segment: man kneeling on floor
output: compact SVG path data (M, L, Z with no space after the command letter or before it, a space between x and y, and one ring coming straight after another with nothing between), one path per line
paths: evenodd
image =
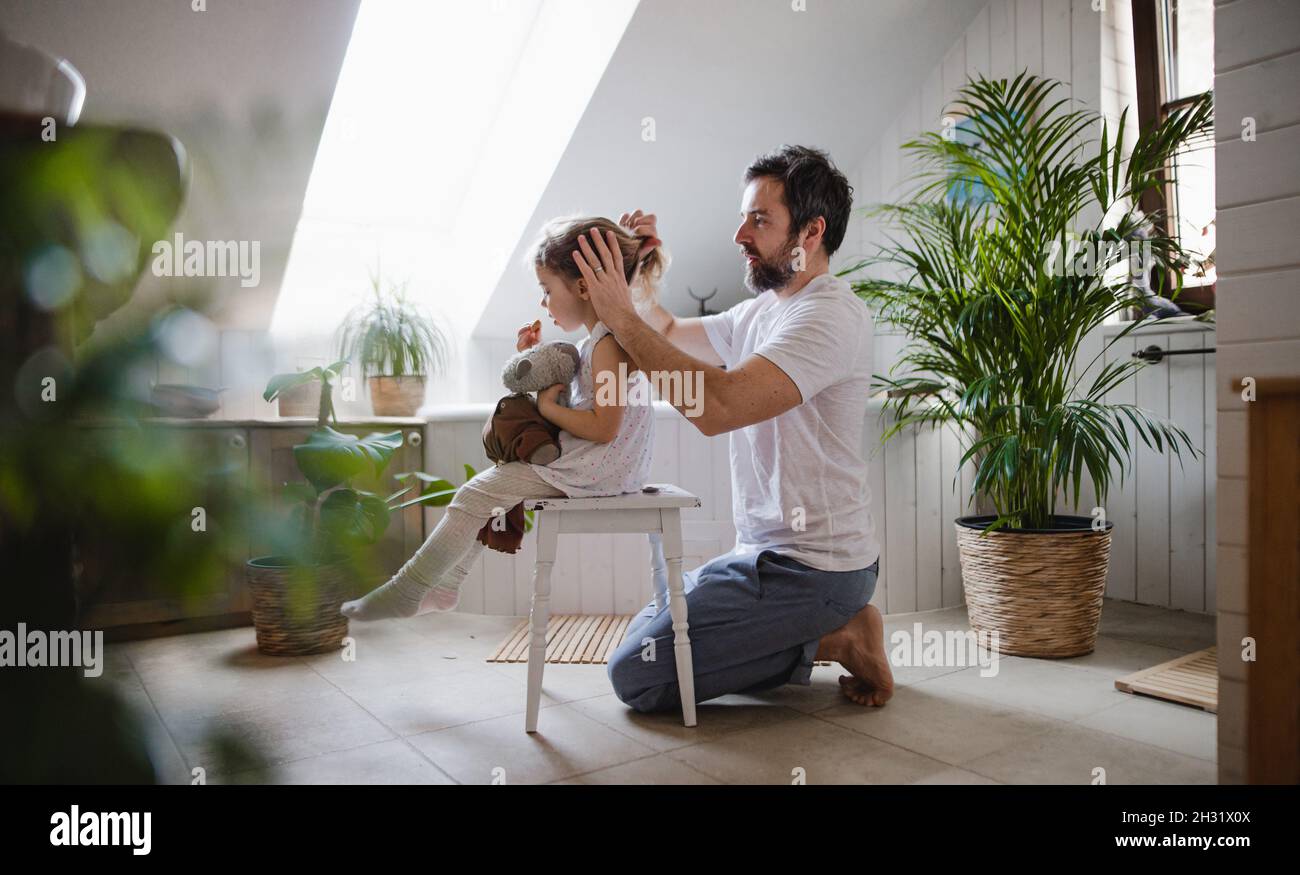
M829 260L845 238L853 190L823 151L788 145L757 159L746 171L740 226L733 238L746 261L745 285L756 296L716 315L678 319L656 304L644 317L635 311L616 248L600 234L584 241L576 256L598 315L643 371L677 374L703 385L703 399L667 398L705 436L729 433L736 546L732 551L684 574L697 702L736 692L749 693L792 683L809 684L814 660L837 661L850 673L839 680L844 694L859 704L880 706L891 697L893 686L880 612L868 603L875 590L879 558L861 438L872 371L873 318L845 281L829 273ZM671 614L650 603L630 622L624 641L609 660L608 675L619 698L640 712L680 708ZM660 245L655 216L634 212L620 220L652 246Z

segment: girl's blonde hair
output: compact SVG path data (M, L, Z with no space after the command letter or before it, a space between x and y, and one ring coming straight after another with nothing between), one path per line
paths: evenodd
M590 244L590 230L595 227L602 232L613 231L622 255L625 278L629 284L634 301L639 307L657 300L659 284L670 261L660 246L637 258L637 253L646 238L633 235L629 230L604 217L561 217L546 223L533 247L530 262L533 267L544 267L563 277L568 284L583 278L572 252L581 251L578 241L585 234Z

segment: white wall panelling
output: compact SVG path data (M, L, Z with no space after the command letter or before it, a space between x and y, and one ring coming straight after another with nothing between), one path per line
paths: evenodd
M1230 382L1243 377L1295 377L1300 356L1300 309L1296 297L1300 265L1293 237L1300 215L1300 199L1297 195L1295 147L1300 129L1300 4L1290 0L1217 0L1215 10L1216 128L1218 313L1221 324L1217 374L1204 385L1207 402L1218 409L1207 407L1206 426L1216 428L1217 456L1206 459L1207 482L1216 483L1216 491L1207 493L1206 548L1217 568L1217 583L1206 588L1207 608L1219 608L1220 703L1218 712L1219 776L1221 784L1245 781L1246 693L1241 661L1236 654L1247 625L1247 465L1246 403ZM1253 119L1259 136L1253 141L1241 139L1246 119Z

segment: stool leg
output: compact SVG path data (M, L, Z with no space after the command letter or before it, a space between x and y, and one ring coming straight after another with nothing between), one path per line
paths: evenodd
M546 635L549 617L549 607L552 569L556 558L558 534L558 514L563 511L548 511L535 514L537 535L537 556L534 570L533 591L530 614L531 637L528 660L526 715L526 733L536 732L537 728L544 668L546 659Z
M663 539L661 533L649 533L652 579L655 605L657 611L662 611L667 603L667 582L668 576L667 567L664 556Z
M685 726L692 727L697 724L692 655L688 631L687 607L682 576L682 556L683 550L680 512L678 508L660 510L660 515L664 553L668 571L669 602L674 633L674 647L680 695Z

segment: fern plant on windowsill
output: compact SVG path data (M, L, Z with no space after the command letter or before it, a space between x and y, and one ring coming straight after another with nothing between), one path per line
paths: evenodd
M371 276L372 298L357 305L345 318L338 330L338 357L357 361L367 382L375 414L379 416L413 416L424 401L426 379L446 371L451 352L450 342L437 323L408 297L405 284L390 284L384 289L377 271Z

